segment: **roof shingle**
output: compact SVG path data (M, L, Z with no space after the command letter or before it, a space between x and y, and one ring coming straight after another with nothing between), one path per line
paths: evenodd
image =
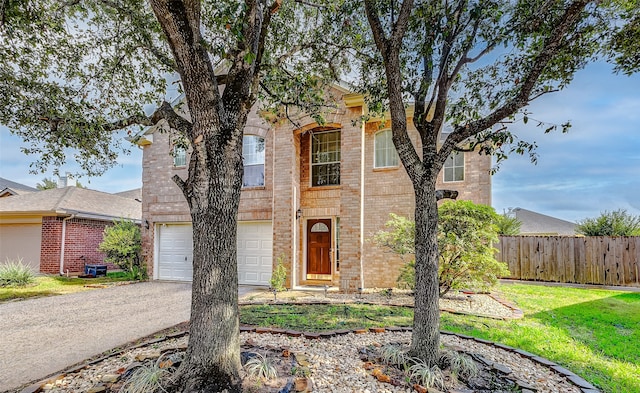
M0 199L0 215L36 213L46 215L65 215L74 214L79 217L107 220L112 220L118 218L123 218L140 221L142 208L140 202L132 199L98 191L69 186L69 187L45 190L39 192L21 195L16 195Z

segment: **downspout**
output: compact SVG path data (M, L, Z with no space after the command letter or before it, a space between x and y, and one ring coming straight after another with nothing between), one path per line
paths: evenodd
M64 275L64 257L65 253L66 233L66 221L75 218L75 214L72 214L72 215L63 219L62 224L61 244L60 257L60 276Z

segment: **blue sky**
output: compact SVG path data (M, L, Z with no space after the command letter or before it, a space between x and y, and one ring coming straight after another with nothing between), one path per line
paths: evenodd
M570 120L573 126L568 134L557 132L544 135L542 129L534 127L531 120L528 126L517 131L519 138L537 142L539 158L536 166L527 157L514 155L501 164L501 169L493 178L493 205L499 213L510 207L519 207L571 221L599 215L601 211L623 209L640 216L640 73L633 76L613 75L608 64L596 63L579 72L571 85L563 91L542 97L530 107L531 118L557 124ZM45 174L34 175L29 173L30 158L20 152L21 140L10 133L6 127L0 126L0 176L33 187L45 177L52 177L52 171ZM109 192L116 192L140 187L142 154L136 147L132 147L132 154L119 157L119 165L98 178L80 178L81 183L93 189ZM59 172L74 172L79 167L71 162Z
M558 124L571 120L572 127L568 133L555 132L545 135L540 128L528 126L517 133L520 138L537 142L539 156L537 165L531 164L528 157L512 156L501 165L501 169L493 178L493 205L499 213L509 207L519 207L571 221L597 216L604 210L626 209L630 213L640 216L640 74L629 76L612 74L609 64L596 63L579 72L571 85L563 91L542 97L530 107L531 118Z

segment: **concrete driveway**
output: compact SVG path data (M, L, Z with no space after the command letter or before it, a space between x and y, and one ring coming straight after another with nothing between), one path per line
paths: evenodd
M86 359L131 341L188 320L190 316L191 283L147 282L79 293L0 304L0 391L13 389L27 383L39 380ZM240 295L255 289L250 287L240 287Z

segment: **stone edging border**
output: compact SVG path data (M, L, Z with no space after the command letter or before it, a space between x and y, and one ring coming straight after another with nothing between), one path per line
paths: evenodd
M19 391L19 393L34 393L41 392L43 387L47 384L62 378L66 375L77 372L87 367L101 362L114 356L118 356L127 351L165 341L170 339L179 338L189 334L188 331L178 331L180 332L171 333L161 337L145 341L99 357L70 367L62 371L47 378L41 380L26 387Z
M471 340L517 354L550 369L554 372L563 376L574 385L580 389L581 393L602 393L597 388L581 377L554 362L523 350L498 343L462 334L441 330L440 334L456 336L464 339ZM405 332L412 331L412 327L389 327L375 328L345 329L318 333L272 328L265 328L247 325L240 325L240 332L254 332L260 334L282 334L293 337L303 337L307 339L320 339L352 333L359 334L393 332ZM68 374L80 371L84 368L98 363L111 357L119 355L126 351L158 343L170 339L183 337L188 334L187 330L168 334L162 337L146 341L72 367L58 374L40 381L20 390L20 393L35 393L40 391L44 385L61 378ZM494 368L500 369L500 365L495 363Z
M329 305L352 304L377 305L382 306L399 307L416 308L413 304L388 303L384 304L379 302L344 299L339 301L318 300L290 302L286 301L280 302L274 302L268 301L264 302L256 301L240 301L238 306L261 305L267 304L270 305L288 305L292 304L301 305ZM487 314L471 313L463 311L459 311L448 308L440 308L440 311L446 312L451 314L476 316L481 317L500 320L509 320L520 319L524 317L524 312L513 303L508 301L493 293L488 293L486 294L482 294L488 296L505 307L511 310L512 314L511 316L506 317Z

